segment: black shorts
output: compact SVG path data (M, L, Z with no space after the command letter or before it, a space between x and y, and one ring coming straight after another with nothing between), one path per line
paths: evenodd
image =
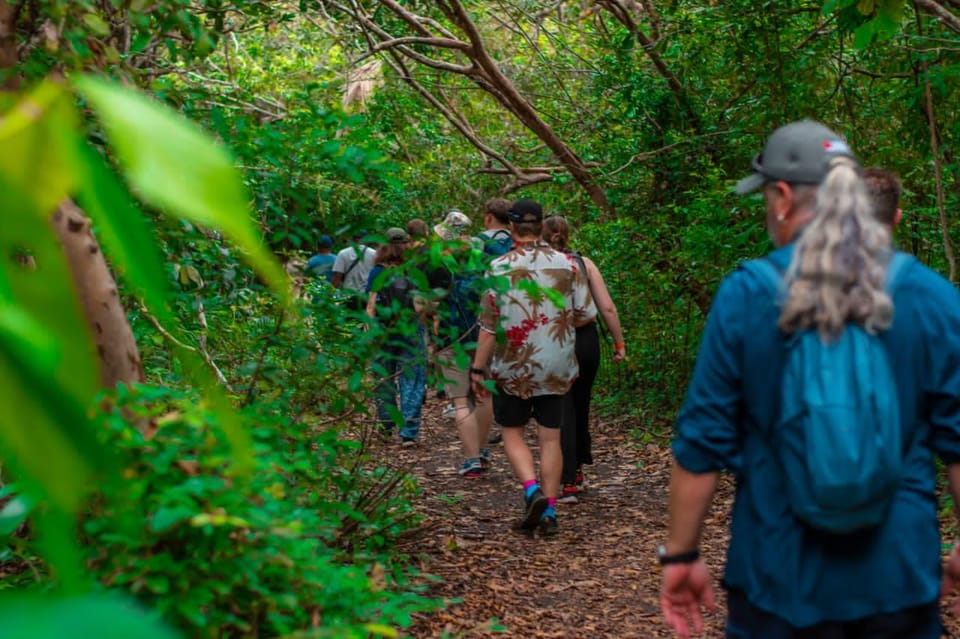
M545 428L559 429L567 417L569 394L559 395L541 395L525 399L500 392L493 396L494 420L503 427L524 427L531 417L535 417L538 423Z

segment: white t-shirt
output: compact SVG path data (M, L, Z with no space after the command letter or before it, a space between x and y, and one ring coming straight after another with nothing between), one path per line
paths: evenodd
M361 292L365 291L368 275L374 263L376 251L360 243L356 248L350 246L338 252L333 268L333 273L345 274L342 289Z

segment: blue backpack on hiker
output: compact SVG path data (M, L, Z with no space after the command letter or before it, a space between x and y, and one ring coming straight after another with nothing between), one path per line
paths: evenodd
M787 498L795 515L811 527L830 533L841 534L876 526L883 522L893 496L901 484L903 461L903 440L896 382L886 348L878 336L870 334L860 326L848 323L838 337L825 343L814 328L787 337L787 351L781 384L779 417L770 434L770 442L787 479ZM742 268L753 273L779 296L784 290L783 275L767 258L744 262ZM886 291L892 296L899 276L914 258L898 251L887 267Z
M450 307L450 326L457 333L458 341L470 343L477 341L479 331L477 322L480 296L485 288L484 284L483 271L474 264L470 264L467 268L453 276L448 299ZM498 230L491 238L482 234L475 237L482 245L482 251L485 263L512 250L513 244L512 235L507 230Z

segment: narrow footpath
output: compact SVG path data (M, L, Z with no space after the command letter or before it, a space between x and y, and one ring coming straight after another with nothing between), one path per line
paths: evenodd
M661 443L640 444L625 424L594 422L595 464L587 469L588 490L578 504L558 505L560 535L545 539L513 531L510 526L520 513L520 491L499 444L492 447L494 461L485 477L464 480L455 473L461 454L453 422L440 416L445 402L430 398L425 406L422 438L416 447L402 448L394 443L383 446L385 462L409 469L424 490L419 500L424 517L422 528L406 540L402 549L418 561L423 572L443 579L430 587L430 595L455 601L442 612L417 617L408 634L416 638L497 637L573 639L605 637L647 639L672 636L662 622L657 601L660 576L654 553L666 532L666 499L670 460L668 448ZM732 483L725 478L705 529L702 549L716 580L722 574ZM722 589L715 583L719 610L707 616L705 632L697 636L714 639L723 637L724 602ZM960 637L960 624L948 613L943 619L954 637ZM528 441L534 446L533 427L528 428Z

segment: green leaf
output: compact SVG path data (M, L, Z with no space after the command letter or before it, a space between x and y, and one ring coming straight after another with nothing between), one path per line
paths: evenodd
M56 122L71 122L75 120L69 95L58 85L52 82L44 82L28 95L24 96L12 110L0 118L0 176L29 195L39 215L50 215L73 189L75 182L62 152L63 131L50 126L50 114L54 112Z
M18 528L27 517L33 509L33 505L32 501L24 496L17 496L6 503L0 511L0 536L9 536Z
M176 639L177 634L148 617L132 604L118 598L99 598L91 597L60 599L38 596L16 596L0 599L0 623L4 636L35 639L86 639L93 637L100 639Z
M104 20L94 13L88 13L83 16L83 22L92 33L99 36L106 36L110 34L110 27Z
M877 25L873 19L857 27L854 33L853 44L853 48L860 50L864 49L869 46L873 39Z
M105 125L125 175L143 199L152 205L197 223L219 229L243 250L251 264L284 302L290 302L289 279L274 258L262 245L249 211L250 199L229 154L212 140L195 124L156 101L112 82L91 76L80 76L73 83L87 99Z
M77 201L95 223L98 237L102 242L118 274L160 319L165 324L171 324L167 310L169 287L164 267L157 248L157 244L141 212L132 201L127 190L100 155L85 143L77 144L71 157L73 171L78 176L79 190Z

